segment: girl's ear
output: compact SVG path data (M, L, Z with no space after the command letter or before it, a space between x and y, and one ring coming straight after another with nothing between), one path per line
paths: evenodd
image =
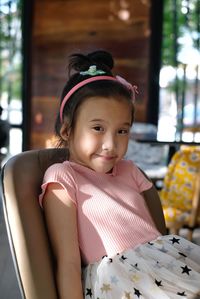
M66 124L63 124L60 130L60 135L64 141L68 141L69 139L70 131L71 130L67 128Z

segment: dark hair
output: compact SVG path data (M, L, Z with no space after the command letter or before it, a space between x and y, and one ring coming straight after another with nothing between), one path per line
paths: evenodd
M63 120L66 124L67 129L71 129L73 130L76 119L78 107L83 103L85 99L96 96L109 98L110 97L114 97L117 99L126 99L131 104L132 114L132 123L134 116L134 106L132 100L132 92L125 86L118 81L106 80L99 80L85 85L76 91L69 99L65 105L63 111ZM69 79L64 88L62 92L60 106L66 94L76 85L80 82L86 79L92 77L89 75L81 75L80 72L87 71L91 65L96 65L97 70L101 70L105 72L104 75L114 77L111 70L114 66L114 62L111 54L105 51L99 50L86 55L80 54L74 54L70 56L69 67L68 69L69 73ZM60 114L58 113L55 125L55 132L59 139L59 146L65 145L65 141L61 138L60 131L62 124L60 118Z

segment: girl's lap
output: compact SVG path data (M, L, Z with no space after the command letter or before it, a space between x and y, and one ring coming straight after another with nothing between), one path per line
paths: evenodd
M117 299L145 298L149 299L154 298L158 299L170 298L174 299L179 298L200 298L200 247L179 236L170 235L160 237L153 241L146 244L141 245L136 248L127 250L121 253L111 257L107 256L103 257L100 261L93 264L88 265L84 271L84 275L85 298L100 299L106 299L110 298Z

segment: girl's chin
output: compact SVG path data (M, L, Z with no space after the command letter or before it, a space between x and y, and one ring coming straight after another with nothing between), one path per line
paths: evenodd
M100 167L96 166L95 168L95 165L92 169L97 172L100 173L111 173L113 169L113 165L110 167L102 167L98 166Z

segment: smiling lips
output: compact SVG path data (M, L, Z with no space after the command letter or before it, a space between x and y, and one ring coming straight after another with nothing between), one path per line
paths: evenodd
M110 161L116 159L116 156L112 156L102 155L98 155L96 156L106 161Z

